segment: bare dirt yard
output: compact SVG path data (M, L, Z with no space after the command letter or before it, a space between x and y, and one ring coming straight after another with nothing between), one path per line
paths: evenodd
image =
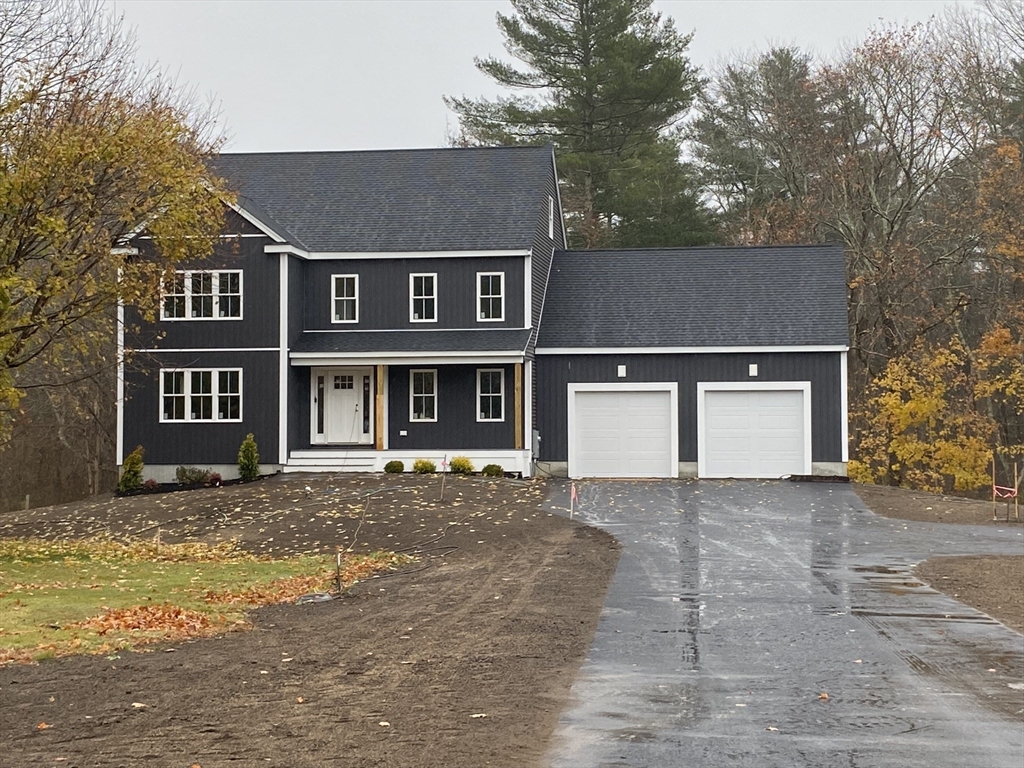
M351 548L353 552L404 551L417 559L397 571L357 583L340 599L304 605L282 604L257 609L249 631L98 655L73 656L0 667L0 766L182 766L530 766L539 761L591 639L618 556L618 546L609 535L542 511L543 483L450 477L442 502L438 476L279 476L249 485L120 499L106 499L0 515L0 537L78 538L100 534L146 538L159 534L164 543L237 541L250 552L278 557Z
M1024 555L1018 556L983 556L934 558L921 563L916 570L918 577L933 587L995 618L1017 631L1024 633ZM857 484L852 487L868 507L877 514L892 518L930 523L981 525L1020 526L1024 523L1015 520L1011 505L1010 522L1006 521L1006 505L1001 503L997 507L998 518L994 521L991 501L980 501L898 488Z

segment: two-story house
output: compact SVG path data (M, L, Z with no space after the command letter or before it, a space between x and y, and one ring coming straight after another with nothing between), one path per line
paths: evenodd
M841 246L668 249L574 252L566 250L554 157L550 146L348 152L225 154L214 159L214 169L239 192L212 258L182 266L164 286L159 317L147 325L126 308L127 327L142 331L122 341L132 353L119 378L118 463L136 444L145 447L146 476L167 482L179 465L199 466L235 477L237 449L248 431L256 435L264 471L381 471L386 462L469 457L478 469L489 462L528 476L535 471L578 477L776 477L787 474L846 473L846 283ZM144 252L144 235L133 244Z
M137 349L123 377L119 454L143 444L149 475L167 481L181 464L209 467L230 477L240 442L248 431L256 434L264 471L328 468L376 471L388 460L442 459L465 454L479 467L493 461L508 471L529 473L533 410L533 354L552 254L565 243L551 147L494 149L238 154L219 155L214 167L240 194L215 255L204 263L182 267L165 288L159 320L129 345Z

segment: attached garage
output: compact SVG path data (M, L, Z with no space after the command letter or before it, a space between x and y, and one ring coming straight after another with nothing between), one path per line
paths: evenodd
M774 478L796 474L811 475L811 382L699 382L697 386L697 440L698 476L708 478Z
M624 478L655 478L676 477L678 470L678 389L676 383L642 383L626 384L610 383L606 384L570 384L568 388L568 423L569 443L568 472L571 477Z

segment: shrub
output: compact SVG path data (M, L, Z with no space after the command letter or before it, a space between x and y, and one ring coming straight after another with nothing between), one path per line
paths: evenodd
M384 470L386 473L395 474L403 473L405 468L403 462L399 460L391 460L385 464Z
M471 474L474 470L473 464L469 458L464 456L454 456L449 465L450 472L454 474Z
M144 467L143 458L143 449L141 445L136 447L133 451L126 456L123 462L121 475L118 484L118 491L123 493L137 490L142 487L142 472Z
M187 486L204 484L210 481L211 477L211 471L192 466L178 466L176 469L176 479L179 485Z
M209 475L208 481L211 485L218 486L222 483L222 476L216 472L214 472Z
M420 474L427 474L436 472L436 466L433 461L426 459L417 459L413 465L413 472Z
M248 433L241 445L238 455L238 463L240 478L244 481L249 481L257 479L260 473L259 456L256 442L255 442L253 433Z
M155 491L159 489L159 483L154 479L150 478L145 481L142 486L145 490L151 492Z
M493 477L503 477L504 473L503 469L500 465L494 464L488 464L483 467L481 471L484 476Z

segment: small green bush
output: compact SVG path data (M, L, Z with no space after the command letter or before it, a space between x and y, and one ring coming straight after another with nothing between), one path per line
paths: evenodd
M500 465L494 464L488 464L483 467L481 471L484 476L493 477L503 477L504 473L503 469Z
M449 465L450 472L454 474L471 474L474 470L473 464L469 458L464 456L454 456Z
M143 459L143 454L144 450L141 445L138 446L124 458L121 475L118 484L118 491L123 493L137 490L142 487L143 483L142 474L144 466Z
M256 442L253 433L248 433L241 445L238 454L238 465L240 478L244 481L249 481L257 479L260 474L259 455Z
M403 473L405 469L404 463L399 460L391 460L385 464L384 470L386 473L395 474Z
M413 465L413 472L420 474L427 474L436 472L436 465L433 461L426 459L416 459Z
M211 471L192 466L178 466L176 469L176 480L178 484L184 486L205 484L211 480Z

